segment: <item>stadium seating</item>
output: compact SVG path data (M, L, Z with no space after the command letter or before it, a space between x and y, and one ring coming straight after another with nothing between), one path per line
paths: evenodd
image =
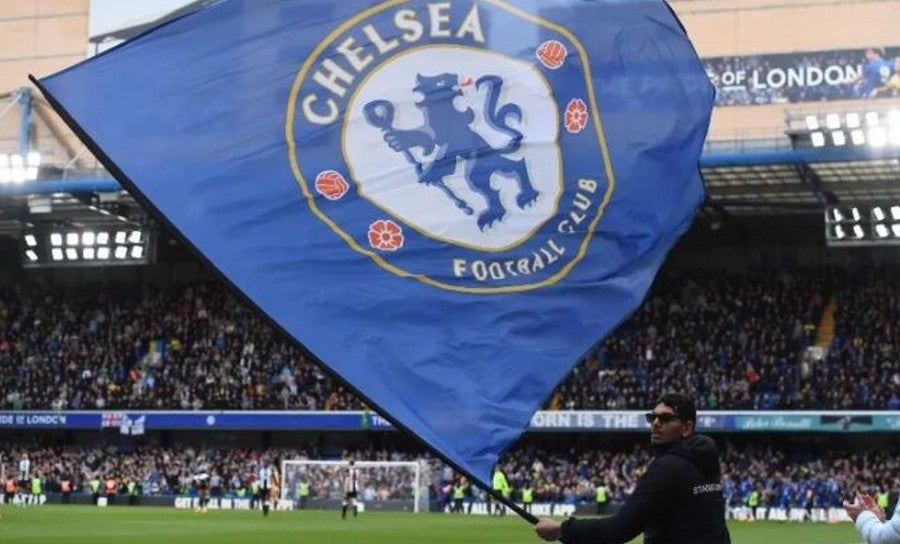
M640 309L569 376L548 402L548 409L645 409L664 391L695 391L699 409L900 409L900 308L897 271L869 270L849 275L832 271L758 272L743 274L665 274ZM217 283L198 283L162 291L108 286L47 289L27 283L0 293L0 409L167 409L342 410L363 408L360 400L305 360L305 356ZM814 342L823 310L828 300L835 301L835 336L827 359L803 369L801 352Z

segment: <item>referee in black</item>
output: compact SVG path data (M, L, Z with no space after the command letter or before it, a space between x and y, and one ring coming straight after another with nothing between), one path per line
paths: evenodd
M561 523L551 519L543 519L534 527L538 536L549 541L560 540L566 544L615 544L626 543L644 532L644 544L730 544L730 537L725 522L725 507L722 490L718 450L713 440L708 437L695 434L696 410L693 402L689 397L679 394L665 394L646 416L651 432L651 442L658 453L616 516L603 519L570 519Z

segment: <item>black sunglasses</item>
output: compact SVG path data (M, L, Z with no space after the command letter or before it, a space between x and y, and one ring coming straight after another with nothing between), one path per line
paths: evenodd
M649 412L645 414L646 423L652 424L657 418L661 424L666 424L675 420L680 419L678 415L673 413L661 413Z

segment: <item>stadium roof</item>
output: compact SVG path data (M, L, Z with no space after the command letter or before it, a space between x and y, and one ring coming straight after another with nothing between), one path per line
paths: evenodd
M704 156L702 170L708 189L708 203L725 209L732 213L799 213L822 210L825 206L846 203L900 203L900 149L895 147L881 150L866 148L849 148L845 150L814 150L709 154Z
M741 215L775 215L820 213L828 204L867 203L900 204L900 148L888 147L881 150L857 147L848 149L751 151L747 152L714 152L705 154L701 162L702 172L708 188L707 208L720 214ZM148 219L147 212L104 171L66 172L66 178L0 185L0 235L17 236L30 224L49 223L89 226L116 220L141 223Z

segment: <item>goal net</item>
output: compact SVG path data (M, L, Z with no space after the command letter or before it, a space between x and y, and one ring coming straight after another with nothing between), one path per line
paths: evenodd
M420 512L428 512L428 466L426 462L374 461L355 461L355 467L358 471L358 492L357 503L362 505L360 510L381 509ZM345 481L350 465L345 461L304 460L284 460L282 464L281 499L291 501L299 507L314 508L338 508L345 494ZM309 493L306 501L301 501L301 487L308 486Z

